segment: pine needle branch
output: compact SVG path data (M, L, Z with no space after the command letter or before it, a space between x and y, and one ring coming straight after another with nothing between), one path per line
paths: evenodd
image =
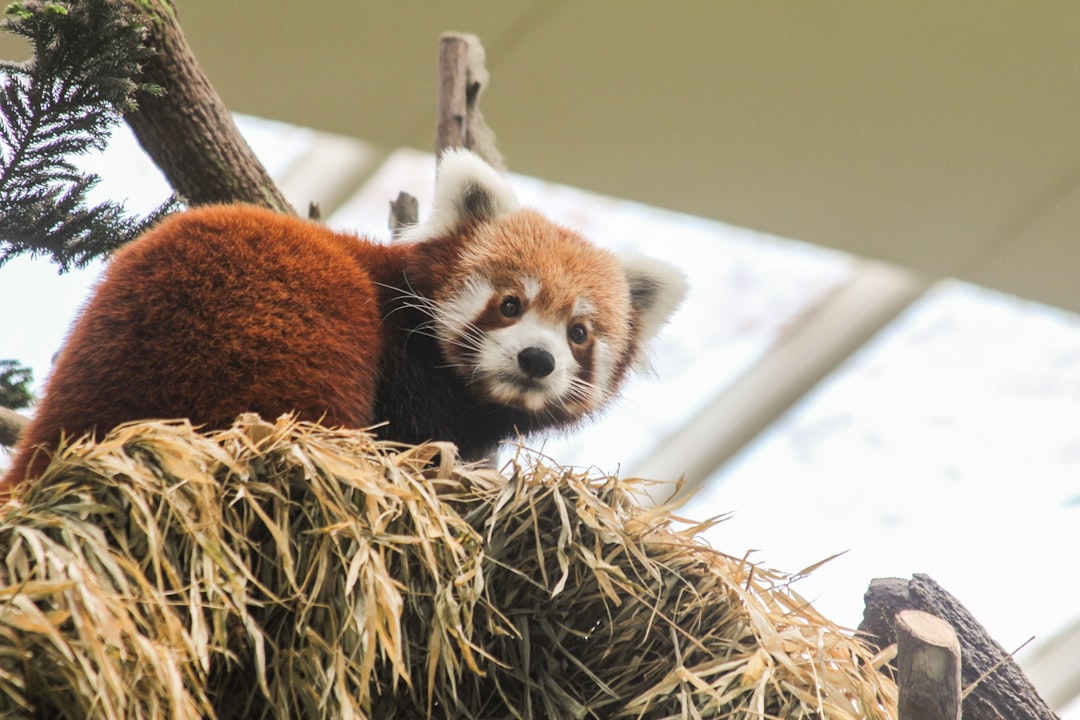
M70 158L105 148L111 130L126 112L135 110L135 91L155 93L161 88L135 82L141 64L154 53L145 43L146 32L126 4L115 0L88 0L61 2L24 1L6 6L4 29L31 42L34 57L25 63L0 62L0 265L19 254L47 255L64 270L83 265L129 241L164 214L176 208L176 199L170 199L148 218L140 219L127 215L122 204L111 201L88 207L86 193L100 180L97 175L79 171Z
M33 396L29 388L29 384L32 380L32 370L11 359L0 360L0 407L5 407L14 410L24 408L30 405L33 400Z

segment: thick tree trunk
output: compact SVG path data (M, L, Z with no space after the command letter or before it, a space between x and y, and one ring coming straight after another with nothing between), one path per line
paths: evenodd
M159 85L166 90L162 96L139 95L139 110L126 118L145 151L163 171L175 191L193 205L240 202L263 206L285 213L296 214L240 134L232 117L193 55L177 19L176 10L171 0L126 0L146 17L150 44L157 52L144 66L141 81Z

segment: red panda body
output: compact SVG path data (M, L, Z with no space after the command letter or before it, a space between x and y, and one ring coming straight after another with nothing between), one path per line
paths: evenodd
M386 421L380 436L411 443L432 439L453 441L465 458L483 458L500 440L550 427L567 427L607 403L637 356L642 344L683 296L682 280L670 271L626 270L617 258L531 211L521 210L503 180L473 155L451 153L441 166L433 221L414 230L407 241L388 245L250 206L216 206L180 213L116 253L59 354L36 415L23 434L15 460L0 486L6 492L37 471L62 436L100 435L123 421L182 417L207 428L225 427L244 411L272 418L287 412L330 426L363 427Z

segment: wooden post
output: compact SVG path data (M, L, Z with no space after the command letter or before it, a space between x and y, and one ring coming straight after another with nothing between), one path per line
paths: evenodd
M479 100L488 83L489 75L485 65L485 52L478 38L470 34L446 33L440 37L436 152L438 157L448 148L464 147L476 153L497 169L505 169L504 159L497 148L494 133L486 123L479 107Z
M436 155L440 156L448 148L467 147L466 141L468 112L467 101L468 69L468 39L460 35L452 34L445 34L440 38L438 66L437 121Z
M895 623L898 673L897 678L899 720L961 720L961 662L959 641L953 627L943 620L927 613L915 610L904 610L897 615Z
M489 76L484 64L485 56L484 50L478 38L469 34L448 33L441 35L439 44L436 136L436 158L449 148L466 148L476 153L497 169L504 169L504 161L496 146L494 133L485 122L479 108L479 98L487 84ZM407 193L402 193L390 203L390 226L394 236L398 236L405 228L418 222L417 200Z

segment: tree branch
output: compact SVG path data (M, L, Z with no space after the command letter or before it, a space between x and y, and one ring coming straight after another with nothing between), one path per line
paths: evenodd
M27 417L7 408L0 406L0 445L8 447L14 447L17 443L19 437L23 429L29 421Z
M496 169L505 169L504 158L497 148L494 131L487 125L479 108L479 100L488 83L490 77L485 65L485 52L478 38L469 34L447 33L440 37L436 155L440 156L446 148L463 147L477 153Z
M897 675L899 720L961 720L961 652L957 635L950 624L931 614L916 610L903 610L895 616L895 631L898 645L896 660L898 671Z
M166 93L156 97L143 93L138 96L139 109L125 118L144 149L165 174L175 191L192 205L239 202L268 207L283 213L296 214L240 134L232 117L195 58L178 22L175 7L171 0L126 0L146 18L150 43L157 53L144 64L140 81L160 85Z

